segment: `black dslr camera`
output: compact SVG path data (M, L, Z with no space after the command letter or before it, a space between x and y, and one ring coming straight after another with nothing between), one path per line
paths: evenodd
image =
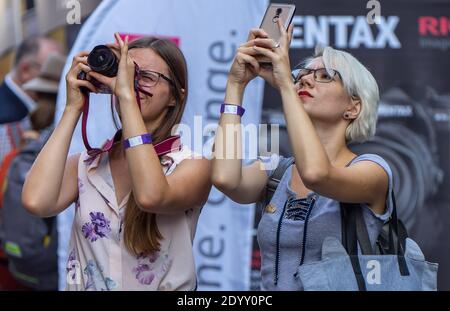
M116 77L118 70L119 60L111 49L104 45L98 45L89 53L87 61L89 66L93 71L101 74L108 77ZM78 75L78 79L89 80L93 85L99 89L100 93L109 94L112 92L108 87L91 77L88 79L86 72L82 72ZM88 92L90 90L84 89Z

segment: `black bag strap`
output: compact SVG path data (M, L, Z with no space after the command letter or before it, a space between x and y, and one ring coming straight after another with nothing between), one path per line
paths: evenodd
M360 291L367 291L364 279L361 272L361 267L358 258L358 242L363 255L370 255L374 254L370 241L367 229L362 212L362 208L360 204L340 203L341 210L342 230L342 243L350 258L353 270L357 281L358 287ZM393 205L393 209L391 218L387 224L389 227L389 249L388 254L397 256L400 274L404 276L410 275L404 255L407 232L402 222L398 219L395 196L392 190L390 195Z
M269 178L266 187L264 197L262 201L264 203L264 207L269 204L283 176L286 171L295 161L294 157L291 157L287 158L281 157L277 167Z
M405 256L404 258L407 233L403 223L398 219L397 214L396 201L395 196L393 190L391 192L392 205L393 203L392 219L388 222L392 221L393 231L396 237L397 247L395 254L397 255L400 272L403 277L409 275L409 270L407 266ZM394 244L394 237L391 238L390 244Z
M369 237L366 224L362 213L362 209L358 208L357 210L356 208L356 231L359 244L361 248L362 253L365 254L370 255L374 255L375 253L372 247Z
M47 235L51 236L50 235L52 234L53 228L56 218L56 216L52 216L54 217L42 218L45 223L47 227Z
M406 238L408 238L408 234L406 229L404 225L400 219L398 219L396 203L395 195L393 191L391 191L390 197L392 201L393 208L391 217L386 224L388 233L387 239L388 249L381 254L386 255L396 255L398 260L399 269L402 276L406 276L409 275L409 270L407 266L405 257L404 257L406 246ZM380 242L380 237L378 238L378 242Z
M352 216L347 220L346 218L345 225L345 230L341 230L344 232L348 230L348 231L352 233L346 240L347 245L352 252L352 253L348 255L358 255L357 243L359 243L360 248L363 255L374 255L375 253L370 242L369 233L367 229L366 223L363 216L361 206L357 204L340 203L341 205L341 216L346 217ZM353 236L353 231L355 233Z
M357 218L355 211L360 207L356 204L340 203L341 209L342 231L342 243L348 254L350 259L353 270L357 283L359 291L365 291L367 290L358 257L357 229L356 228L356 216Z

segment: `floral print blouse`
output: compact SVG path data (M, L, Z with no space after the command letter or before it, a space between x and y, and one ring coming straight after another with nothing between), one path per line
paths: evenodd
M78 181L79 195L76 205L75 217L72 229L67 266L67 283L66 290L193 290L196 286L196 279L192 245L201 206L173 215L157 215L156 219L159 230L163 237L160 251L148 255L140 254L136 256L127 250L123 241L123 221L126 206L130 193L122 201L117 203L107 153L102 154L92 161L87 161L89 157L85 151L80 156L78 168ZM182 150L170 153L162 158L161 162L163 171L167 175L171 174L178 164L185 159L194 157L194 153L185 146Z

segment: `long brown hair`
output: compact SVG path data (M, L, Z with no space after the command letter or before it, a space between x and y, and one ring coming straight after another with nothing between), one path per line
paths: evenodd
M188 90L187 67L185 59L182 53L176 45L170 40L151 37L146 37L130 42L129 49L144 48L149 48L164 60L168 67L169 71L169 76L175 84L170 84L171 90L171 94L174 98L176 102L175 106L169 106L166 114L161 124L152 135L155 144L170 136L173 127L180 122L185 106L187 100ZM133 193L131 193L125 212L124 225L124 243L128 250L137 255L141 253L147 254L156 251L160 250L160 241L163 237L159 231L156 221L156 215L139 209L134 198Z

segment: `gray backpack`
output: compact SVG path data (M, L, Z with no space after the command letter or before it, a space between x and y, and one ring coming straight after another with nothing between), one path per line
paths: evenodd
M40 140L30 142L14 158L8 170L6 187L0 212L0 237L1 245L8 259L8 268L15 279L24 285L37 290L57 290L58 286L57 261L57 244L56 217L47 218L43 219L29 214L22 205L21 200L22 189L26 176L38 154L49 136L50 131L42 132Z

